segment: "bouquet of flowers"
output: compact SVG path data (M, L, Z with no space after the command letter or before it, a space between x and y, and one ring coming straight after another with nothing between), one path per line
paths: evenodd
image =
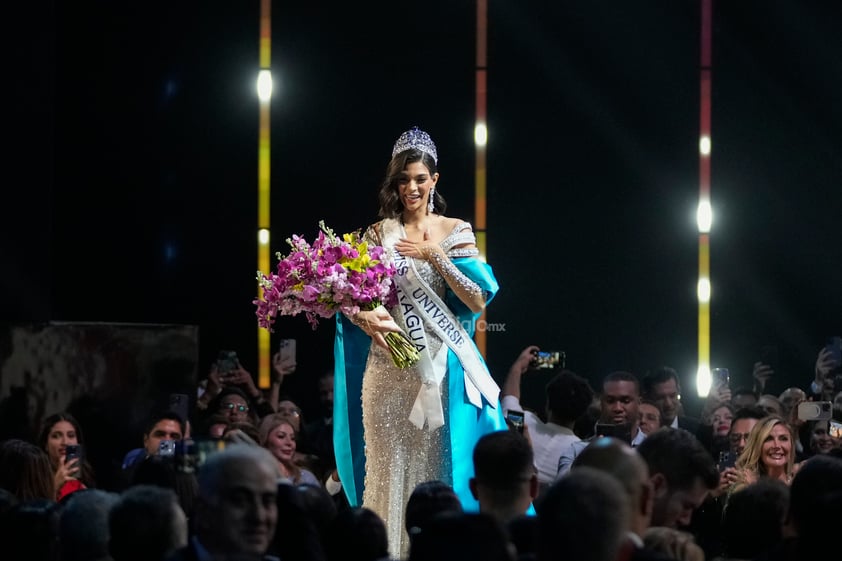
M277 253L279 261L276 272L266 275L258 270L257 277L263 297L254 300L259 326L271 331L277 315L292 316L304 313L313 328L317 327L319 317L328 318L340 311L351 317L363 310L373 310L384 304L391 306L396 303L396 293L393 286L394 265L384 259L385 248L371 245L361 239L359 232L343 235L341 239L320 220L320 233L311 245L303 238L296 235L286 241L292 248L287 256ZM419 359L418 350L402 332L387 332L384 336L396 366L403 368L414 365Z

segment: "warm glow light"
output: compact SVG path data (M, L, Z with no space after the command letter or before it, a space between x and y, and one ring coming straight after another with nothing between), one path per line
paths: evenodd
M488 137L488 132L485 123L477 123L475 127L474 137L476 146L486 146Z
M697 286L697 294L699 302L706 303L710 302L711 294L711 284L709 278L699 278Z
M270 240L270 234L269 230L265 228L258 229L258 241L260 245L268 245Z
M257 81L257 92L260 100L266 102L271 99L273 88L273 81L271 71L267 70L260 70Z
M700 153L706 156L710 155L711 151L711 140L709 136L705 135L700 137L699 145Z
M712 208L709 200L700 200L697 210L697 220L698 228L700 233L709 233L712 225Z
M707 397L709 393L712 382L710 368L708 364L701 364L698 369L696 379L697 392L699 397Z

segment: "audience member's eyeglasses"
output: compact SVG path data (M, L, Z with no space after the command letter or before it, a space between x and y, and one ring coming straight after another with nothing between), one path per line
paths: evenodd
M242 404L228 403L224 403L221 407L229 410L233 410L235 409L240 412L246 412L249 410L248 406Z
M730 441L734 443L738 443L744 440L748 441L747 440L749 436L749 433L733 433L729 435L729 437Z

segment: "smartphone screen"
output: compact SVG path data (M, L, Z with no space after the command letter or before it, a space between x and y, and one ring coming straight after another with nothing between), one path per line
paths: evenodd
M842 423L837 422L831 420L829 424L829 429L828 434L833 438L842 439Z
M595 429L596 435L601 436L617 438L625 442L630 444L632 439L631 436L631 425L627 423L620 424L606 423L597 423Z
M223 375L229 372L231 372L237 369L239 365L236 351L228 351L222 350L219 354L217 362L218 373Z
M524 413L521 411L509 410L507 414L506 418L519 433L523 435L524 427Z
M560 351L538 351L530 364L531 368L536 369L553 369L565 366L564 361L565 353Z

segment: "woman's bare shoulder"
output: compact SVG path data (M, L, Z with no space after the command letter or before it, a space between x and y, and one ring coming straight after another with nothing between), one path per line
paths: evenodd
M467 230L472 230L472 227L470 223L462 219L458 218L442 216L441 229L447 235L455 233L458 231Z

